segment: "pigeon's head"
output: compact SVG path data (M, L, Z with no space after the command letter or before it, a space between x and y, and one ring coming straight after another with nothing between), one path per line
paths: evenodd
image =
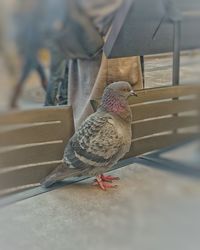
M123 98L128 99L129 96L137 96L137 95L133 90L131 85L127 82L123 81L118 81L120 82L115 82L111 84L106 87L105 92L111 92L115 95Z
M122 119L127 119L131 120L130 111L130 110L127 99L130 96L136 95L131 86L128 82L121 81L119 82L115 82L109 85L105 88L104 93L102 99L101 108L109 112L111 112L119 115L124 118Z

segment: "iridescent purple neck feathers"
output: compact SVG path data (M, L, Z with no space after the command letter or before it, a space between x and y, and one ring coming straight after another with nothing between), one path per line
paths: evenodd
M112 113L113 113L121 117L121 118L130 120L131 118L131 112L128 103L127 99L123 96L108 88L104 93L102 98L101 107L102 108L106 111Z

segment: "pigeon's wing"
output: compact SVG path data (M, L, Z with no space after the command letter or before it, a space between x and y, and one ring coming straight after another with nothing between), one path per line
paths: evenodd
M103 115L96 113L88 118L75 134L70 141L67 146L64 154L64 160L68 163L74 168L78 168L84 170L93 167L104 167L109 165L116 157L121 152L122 144L123 139L121 134L119 133L115 122L110 115Z
M86 176L96 174L96 169L109 166L116 162L120 158L122 145L122 135L118 132L117 127L114 121L111 116L107 115L100 115L96 113L89 117L83 124L70 140L65 149L64 156L64 162L61 164L44 179L40 182L43 186L48 187L58 181L69 177L78 176Z
M45 178L40 181L40 184L45 187L49 187L55 183L62 180L66 178L72 177L76 177L81 176L80 170L74 169L70 169L68 165L64 162L60 164L51 172Z

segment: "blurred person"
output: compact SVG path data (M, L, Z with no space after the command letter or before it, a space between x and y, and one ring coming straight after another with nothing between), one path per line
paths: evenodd
M122 80L129 81L132 85L140 83L137 76L138 62L136 58L116 59L106 59L103 53L103 49L104 39L112 23L114 17L117 11L125 0L75 0L60 0L56 1L52 0L37 1L27 0L18 0L26 6L28 6L25 12L28 30L30 33L32 44L27 47L26 55L32 50L35 56L38 47L44 46L48 48L52 54L51 71L50 80L48 84L47 93L45 103L47 105L66 104L68 94L68 102L73 108L76 128L92 111L89 100L101 96L106 83ZM26 39L26 34L20 37ZM31 49L31 46L37 49Z
M51 57L50 74L50 78L48 82L46 95L45 100L45 106L53 106L58 104L61 105L67 105L68 101L68 60L64 58L62 54L60 52L55 45L50 47L51 51Z
M115 14L123 2L123 0L112 0L108 2L104 0L98 0L94 1L88 0L81 0L73 1L67 0L65 16L60 25L56 25L56 29L52 33L50 37L49 47L52 55L51 72L56 73L51 75L47 90L45 105L67 104L67 95L68 93L69 103L73 108L76 128L92 111L90 103L90 99L101 96L106 82L109 83L120 80L130 81L133 85L137 83L142 84L137 74L138 66L138 62L137 58L115 59L107 60L103 54L102 50L103 44L103 40L107 33L110 27ZM100 36L102 39L101 47L97 51L99 39L89 39L85 41L85 34ZM90 50L95 48L92 54ZM143 87L138 85L138 88ZM68 72L69 65L69 74Z
M56 54L56 45L54 42L54 33L56 33L57 27L54 27L55 22L62 22L66 11L66 2L69 0L42 0L44 1L36 0L16 0L16 8L13 15L14 38L19 54L22 60L22 70L20 78L16 86L10 103L11 107L16 107L16 103L25 82L32 70L36 70L40 78L41 84L44 90L47 90L48 80L43 66L38 59L38 53L40 49L47 48L51 54L52 60L50 70L50 87L48 87L48 97L46 103L49 105L56 105L56 100L50 92L50 89L57 94L57 78L63 78L62 73L59 69L60 61L66 59L60 54ZM60 98L60 102L66 104L66 100L67 92L63 82L59 88L62 95ZM52 87L51 81L54 81L55 90Z
M41 85L45 91L46 90L47 82L47 78L46 74L42 65L39 61L37 57L37 55L31 53L27 57L27 55L24 57L22 56L23 63L22 70L20 78L15 87L13 93L10 104L11 107L13 108L17 107L17 101L19 97L22 90L22 88L25 82L32 71L32 70L36 70L40 78L41 84Z
M45 100L45 106L62 105L66 105L68 102L68 56L63 53L62 49L60 49L57 43L58 37L62 35L63 29L65 29L64 24L66 20L68 5L68 0L61 0L57 1L51 0L47 0L48 4L45 15L46 29L44 33L45 46L49 49L51 56L50 73L50 77L48 82L46 95ZM66 41L62 41L65 43Z
M41 6L37 1L26 1L22 0L17 2L16 9L14 15L13 21L15 25L13 26L16 28L14 37L16 44L17 49L19 54L22 61L22 65L21 76L14 89L12 98L11 99L10 106L13 108L17 106L17 101L22 90L23 85L32 71L32 70L36 70L40 78L43 89L46 90L47 82L47 77L43 67L38 58L38 53L39 49L43 47L42 38L42 30L38 22L43 13Z
M52 60L51 59L50 79L48 83L47 91L46 96L45 105L57 105L55 104L63 105L67 104L68 98L68 65L69 59L75 59L79 58L84 59L89 59L95 54L97 50L101 49L103 45L103 41L96 29L89 18L84 12L78 3L78 1L65 0L66 7L64 7L62 0L60 0L60 3L57 3L57 7L61 4L66 11L59 16L63 16L56 19L52 24L52 29L46 37L48 47L51 52Z
M99 53L88 59L71 59L69 63L69 85L68 89L69 103L73 108L75 122L75 126L78 127L87 116L93 112L92 108L90 104L90 100L101 96L106 83L109 83L121 80L128 81L133 85L138 84L137 88L142 88L142 85L138 78L137 71L139 63L136 57L117 59L106 59L101 49ZM112 23L114 17L119 8L124 2L124 0L109 0L111 1L103 0L78 0L77 2L79 7L90 19L95 28L102 38L105 38Z
M42 87L47 91L45 103L46 105L67 104L67 77L63 75L67 72L67 63L66 59L62 54L62 52L58 51L54 38L59 30L59 25L54 25L57 23L62 23L65 16L67 0L43 0L42 2L38 0L17 0L16 8L14 16L15 38L16 45L22 60L22 70L20 78L15 88L11 101L11 107L16 107L16 103L25 82L32 70L36 70L40 78ZM48 82L44 69L37 56L38 52L41 48L47 48L51 54L50 78ZM57 97L58 94L58 101Z

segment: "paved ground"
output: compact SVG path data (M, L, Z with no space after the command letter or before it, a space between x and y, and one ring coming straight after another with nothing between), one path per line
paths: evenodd
M81 183L65 187L15 204L1 209L0 212L0 248L3 250L23 250L27 249L34 250L47 250L53 249L60 250L65 249L100 250L104 249L115 250L130 250L134 249L143 250L199 250L200 242L199 234L200 228L200 221L199 217L200 205L200 188L199 181L192 179L174 175L168 172L150 168L139 164L130 165L113 172L121 178L118 188L104 192L86 183Z

